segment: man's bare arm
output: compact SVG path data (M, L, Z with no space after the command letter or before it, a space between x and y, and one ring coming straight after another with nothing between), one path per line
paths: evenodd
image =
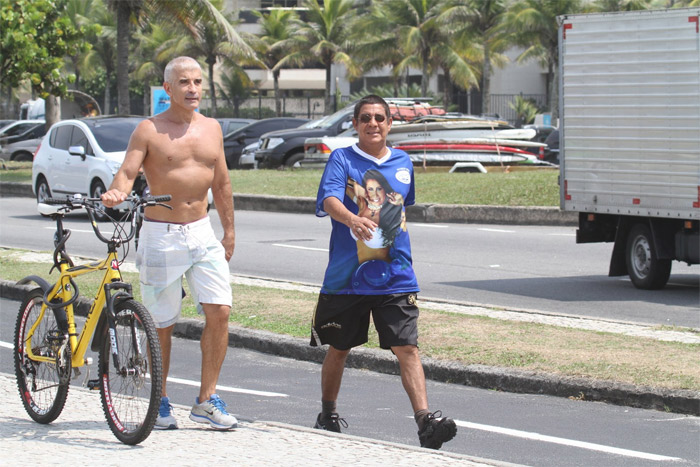
M223 139L221 145L220 155L217 159L214 171L214 177L212 183L212 193L214 198L215 206L224 230L224 237L221 242L225 249L226 253L226 260L229 261L233 254L235 246L234 205L229 175L225 160L225 155L223 149Z
M355 236L363 240L369 240L373 237L372 233L377 228L377 224L370 219L356 215L349 211L345 206L338 198L330 196L323 201L324 211L328 213L333 219L349 227Z
M113 207L123 202L131 191L147 152L148 144L148 137L152 124L150 121L143 121L137 126L130 139L127 149L124 161L114 178L112 183L107 191L101 197L103 204L107 207Z

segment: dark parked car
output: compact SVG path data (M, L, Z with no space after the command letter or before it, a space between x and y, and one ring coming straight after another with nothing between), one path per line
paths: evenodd
M354 107L354 103L345 108L296 130L283 130L265 134L261 138L260 148L255 151L255 158L261 168L293 167L303 160L305 155L304 146L307 138L319 138L325 136L335 136L352 127L352 122ZM421 115L437 114L441 115L446 112L442 109L430 106L426 99L416 98L386 98L394 122L399 121L407 121Z
M239 167L238 163L242 150L248 145L257 141L264 134L272 131L296 128L309 121L307 119L286 117L278 117L259 120L238 129L224 136L224 150L226 157L227 164L230 169Z
M545 161L553 163L558 165L560 163L559 158L559 130L555 128L555 130L551 132L544 142L548 145L545 149L544 154Z
M255 121L254 119L236 118L217 118L217 119L221 126L224 137L230 133L234 131Z

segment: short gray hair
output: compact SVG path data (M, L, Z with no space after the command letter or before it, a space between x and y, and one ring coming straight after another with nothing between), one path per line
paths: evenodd
M201 71L201 67L198 62L194 59L190 57L186 56L180 56L170 61L166 66L164 72L164 82L171 83L173 78L173 73L176 68L193 69L197 69Z

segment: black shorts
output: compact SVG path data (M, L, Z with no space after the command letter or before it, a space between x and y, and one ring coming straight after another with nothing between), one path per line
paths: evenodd
M372 295L320 294L312 322L311 345L316 346L328 344L339 350L346 350L366 343L368 339L369 319L371 313L378 334L381 349L389 349L394 346L417 345L417 321L419 313L416 293L407 293L394 295Z

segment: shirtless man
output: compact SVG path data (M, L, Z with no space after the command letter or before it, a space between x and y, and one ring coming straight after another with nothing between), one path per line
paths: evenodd
M178 57L167 65L164 74L164 88L171 100L169 109L140 123L131 136L124 161L108 191L101 196L105 207L113 207L125 201L142 166L152 195L172 195L172 210L158 206L146 208L136 260L139 269L143 302L153 316L157 326L163 357L163 381L161 407L155 427L159 429L177 429L166 389L166 381L169 369L173 328L180 316L182 276L186 276L199 311L204 314L206 321L200 344L202 355L200 391L189 417L196 422L207 423L214 429L226 430L237 426L237 419L225 411L226 404L214 393L228 344L228 320L232 302L228 263L234 251L235 240L232 190L225 161L221 128L217 121L197 113L202 91L202 75L200 65L190 57ZM223 240L217 240L207 215L207 192L210 187L224 231Z

